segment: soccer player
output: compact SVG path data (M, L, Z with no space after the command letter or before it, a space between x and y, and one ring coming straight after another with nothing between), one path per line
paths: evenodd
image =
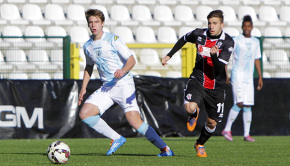
M243 109L244 138L245 142L246 141L252 142L256 140L252 138L249 133L252 119L252 112L251 108L254 104L254 90L253 77L254 67L255 65L259 78L258 83L257 90L260 90L263 86L260 60L261 56L260 47L260 43L258 39L251 36L251 32L253 28L253 23L251 17L248 15L243 18L242 26L243 34L239 35L240 36L234 38L235 43L235 49L233 53L233 65L231 73L231 80L233 96L234 104L231 109L228 116L227 122L222 134L228 141L233 141L231 133L231 128L233 123L237 117L241 109Z
M201 131L201 133L194 146L198 157L207 157L205 150L204 145L214 132L216 128L217 122L221 122L223 115L223 110L225 94L224 87L226 79L225 66L228 62L232 53L234 46L234 42L230 36L223 32L222 28L224 27L223 18L223 12L220 10L214 10L207 15L208 23L208 28L202 29L196 29L188 33L179 39L170 52L166 56L162 58L162 64L166 65L168 60L180 49L188 42L195 43L197 47L196 62L191 75L187 83L184 95L186 112L190 116L189 121L193 120L193 123L188 123L186 124L195 126L199 111L197 108L203 99L207 114L207 120Z
M126 142L126 139L111 128L100 116L115 103L119 104L124 109L125 115L130 125L147 138L154 145L162 151L158 156L172 156L175 154L158 135L153 128L141 120L139 107L138 107L135 95L135 86L133 76L130 72L136 62L129 48L122 42L118 36L110 33L103 32L103 28L105 21L104 15L101 11L94 9L90 9L85 12L88 25L92 34L91 38L83 46L86 59L86 65L81 90L79 94L79 106L83 100L83 97L86 92L86 88L93 70L94 63L96 64L101 80L103 83L101 87L88 97L80 111L79 115L83 122L96 131L111 139L111 146L106 155L111 155Z

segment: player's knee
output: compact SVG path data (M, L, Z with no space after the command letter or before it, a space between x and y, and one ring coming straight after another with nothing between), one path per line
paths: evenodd
M242 102L235 104L240 108L244 107L243 106L243 103Z
M88 105L90 104L86 105L86 103L82 108L79 114L79 116L82 120L87 118L91 116L99 115L100 113L97 107L92 105Z
M194 112L197 108L197 104L193 102L189 102L191 103L186 103L185 106L186 111L189 113L194 113Z
M211 119L212 120L207 120L207 125L210 129L214 129L216 127L217 123L216 121Z

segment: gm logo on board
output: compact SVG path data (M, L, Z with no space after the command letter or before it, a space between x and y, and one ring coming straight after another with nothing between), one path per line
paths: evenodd
M31 118L29 118L26 110L25 107L15 106L17 107L15 107L11 105L0 105L0 127L16 127L21 128L21 120L22 120L26 128L32 128L33 125L37 122L38 129L42 129L44 128L43 121L43 108L34 108Z

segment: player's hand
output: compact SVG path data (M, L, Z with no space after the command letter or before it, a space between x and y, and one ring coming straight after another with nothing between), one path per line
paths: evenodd
M163 66L167 65L167 61L171 58L170 57L166 55L166 56L162 58L161 62Z
M257 89L258 90L260 91L261 90L263 86L263 82L262 79L259 79Z
M213 45L215 46L211 47L210 52L211 55L217 54L219 50L219 49L217 45Z
M114 74L114 77L118 79L124 76L125 72L123 70L119 69L118 68Z
M86 92L86 89L82 89L79 94L79 98L78 101L79 99L78 104L80 106L83 100L83 97Z

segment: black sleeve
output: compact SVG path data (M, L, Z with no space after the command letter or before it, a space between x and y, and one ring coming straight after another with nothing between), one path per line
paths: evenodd
M167 55L167 56L171 57L179 50L187 43L184 39L184 36L182 36L177 42L171 50Z
M219 61L218 56L217 58L217 54L211 54L212 64L213 62L214 71L216 76L223 72L224 69L225 71L225 64L223 62Z

